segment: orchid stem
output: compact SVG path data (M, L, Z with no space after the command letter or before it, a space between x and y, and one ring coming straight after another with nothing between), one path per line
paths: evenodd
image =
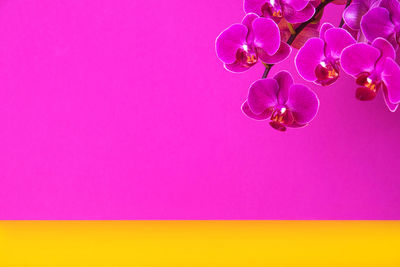
M270 71L273 66L273 64L265 64L266 67L264 73L262 77L263 79L267 78L268 75Z
M287 21L287 25L291 34L292 35L296 33L294 29L292 24L288 22Z
M342 28L345 22L343 17L342 15L341 23L340 21L339 28ZM347 0L346 4L345 9L351 4L352 0Z
M316 18L325 7L325 6L334 1L335 0L326 0L322 2L316 7L315 12L312 18L305 22L304 22L297 27L291 35L287 42L288 45L292 45L292 44L304 28L308 26L311 22L315 21ZM266 68L262 77L263 79L267 78L270 71L274 64L265 64ZM351 0L348 0L348 2L350 1L351 3Z

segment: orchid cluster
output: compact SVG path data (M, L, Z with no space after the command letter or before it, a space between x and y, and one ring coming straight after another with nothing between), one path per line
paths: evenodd
M321 86L329 86L335 83L343 72L354 77L355 97L362 101L373 100L381 90L388 109L394 113L400 103L400 0L307 0L244 0L244 10L246 14L241 23L233 24L222 32L216 39L216 54L228 71L236 73L245 72L260 61L265 67L265 71L261 79L254 82L250 87L246 101L242 105L242 112L254 120L267 120L274 129L285 131L288 127L297 128L305 126L311 122L318 112L319 100L317 96L308 86L294 83L292 76L288 71L280 71L272 78L268 78L270 69L287 58L294 49L298 50L295 60L295 65L299 74L305 81L312 82ZM345 5L342 17L338 28L329 23L320 24L324 9L330 3L338 5Z

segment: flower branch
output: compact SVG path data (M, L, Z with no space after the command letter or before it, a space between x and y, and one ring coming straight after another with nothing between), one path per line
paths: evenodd
M271 127L282 132L289 128L300 128L309 124L318 112L319 102L317 95L305 85L294 83L292 75L283 69L270 78L267 78L273 66L288 58L293 48L298 49L294 62L297 72L304 80L322 86L329 86L334 84L343 72L355 78L355 97L363 102L375 99L380 90L385 102L390 111L394 112L400 104L400 4L399 0L322 0L318 6L314 6L315 1L309 0L244 0L244 10L246 14L241 23L233 24L222 32L216 39L216 52L219 59L223 62L225 69L234 73L245 72L261 61L266 68L262 77L251 85L247 97L242 106L243 113L252 119L269 122ZM320 25L324 8L331 2L337 5L345 5L338 28L327 22Z

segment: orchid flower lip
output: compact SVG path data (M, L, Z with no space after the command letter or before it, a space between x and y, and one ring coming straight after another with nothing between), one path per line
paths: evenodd
M271 121L270 123L269 121L270 126L276 130L283 132L287 130L287 128L283 125L282 124L275 121Z
M330 60L323 60L316 66L315 71L315 75L318 79L314 82L323 86L327 86L332 84L338 79L339 75L339 67L337 62L334 62Z
M258 62L258 56L256 52L249 48L250 47L246 44L244 44L237 52L237 63L239 63L244 67L248 67L248 68L252 66Z
M281 4L280 5L279 0L269 0L268 2L267 0L261 8L261 11L264 16L267 14L269 14L266 16L272 16L273 19L278 23L283 16L283 12Z
M294 118L292 113L286 106L282 105L278 105L273 108L273 111L270 118L270 125L275 129L280 131L284 131L286 130L286 126L291 126L294 122Z
M365 72L360 74L359 74L356 80L356 84L360 86L356 89L356 98L362 101L368 101L373 99L376 97L377 93L381 86L381 82L380 81L376 81L372 79L370 73Z

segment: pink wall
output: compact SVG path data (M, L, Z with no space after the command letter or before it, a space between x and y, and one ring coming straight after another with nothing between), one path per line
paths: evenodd
M243 15L241 0L162 1L102 0L4 0L0 5L0 219L400 219L400 112L393 114L387 110L381 97L370 103L361 103L354 98L353 80L342 76L337 84L327 88L313 87L320 97L321 105L319 114L309 127L282 133L273 130L266 123L249 120L240 112L240 106L247 94L248 86L262 75L263 68L259 66L244 74L236 75L226 72L214 54L214 41L219 32L234 22L239 22ZM272 73L288 68L301 83L290 59L273 69ZM339 24L338 12L344 8L335 6L326 13L333 23Z

